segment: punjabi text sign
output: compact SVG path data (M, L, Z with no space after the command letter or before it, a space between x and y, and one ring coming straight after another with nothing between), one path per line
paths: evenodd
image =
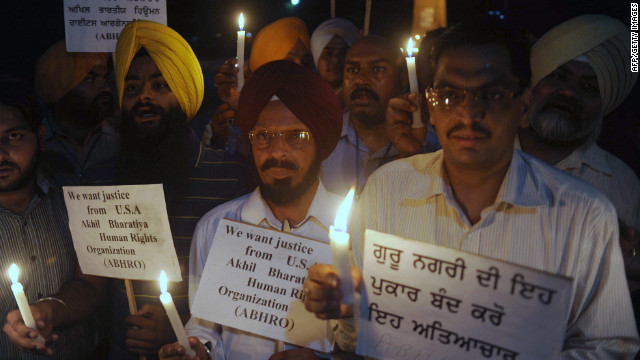
M449 248L402 238L366 229L363 274L365 289L361 306L357 353L381 359L494 359L515 360L556 358L561 350L571 293L571 279Z
M332 351L333 339L328 321L320 320L304 308L303 284L306 278L308 267L316 263L331 263L331 252L329 244L318 241L239 222L223 219L218 225L192 308L192 314L196 317L274 339L324 352Z
M69 216L69 225L79 263L84 274L136 280L157 280L161 270L165 270L170 281L182 280L168 220L162 184L147 185L99 186L68 186L63 188L65 201Z
M66 47L68 52L114 52L120 32L129 22L136 20L149 20L167 25L166 6L166 0L64 0L64 12Z

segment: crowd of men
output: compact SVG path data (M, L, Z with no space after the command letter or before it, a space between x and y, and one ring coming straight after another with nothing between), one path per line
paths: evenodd
M170 290L198 359L354 359L359 325L352 306L344 306L337 269L327 263L311 266L304 287L306 309L322 319L331 319L336 345L331 353L320 353L191 316L189 307L197 293L218 224L225 218L326 242L338 204L352 186L358 195L350 228L354 283L361 288L365 228L494 258L573 279L561 359L633 359L640 348L635 318L640 314L637 284L625 277L634 264L640 232L640 181L628 165L595 145L604 117L620 105L638 80L630 70L630 31L623 23L604 15L583 15L559 25L534 42L527 30L491 17L430 31L421 45L418 59L419 93L409 93L406 66L398 47L382 36L361 36L357 26L339 17L323 22L310 37L305 23L296 18L284 18L268 25L256 35L245 70L229 59L215 77L221 104L201 137L189 124L203 105L204 83L201 65L186 40L166 25L140 20L129 23L119 36L114 59L104 54L66 52L63 41L52 46L36 64L35 90L6 72L0 77L0 267L19 264L37 329L26 327L7 282L0 282L0 313L6 320L0 340L1 359L134 359L141 355L168 360L187 358L157 297L157 284L133 281L138 310L131 313L123 281L82 274L76 258L60 186L73 185L163 184L171 230L183 280ZM425 126L414 128L412 113L420 109ZM246 84L237 90L237 72L246 72Z

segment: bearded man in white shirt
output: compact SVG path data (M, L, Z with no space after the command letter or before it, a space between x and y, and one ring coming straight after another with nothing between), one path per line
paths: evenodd
M332 89L319 75L290 61L279 60L263 65L254 72L242 89L239 102L238 119L244 134L248 136L256 169L259 176L259 186L251 193L215 208L202 217L196 228L191 246L189 298L193 302L213 240L213 236L221 219L226 218L307 237L329 243L328 230L334 219L337 208L342 199L338 195L328 192L318 177L320 162L332 152L338 142L342 126L342 110L338 99ZM200 358L257 360L278 359L319 359L312 350L285 345L285 351L278 351L277 341L243 331L197 319L192 317L186 328L192 346ZM162 359L180 359L185 349L176 343L163 346L159 354ZM205 343L211 353L206 355Z
M573 278L570 310L565 316L566 327L560 359L632 359L639 347L619 244L616 212L610 201L594 187L513 148L518 128L527 126L526 112L530 96L528 88L530 76L528 47L524 32L490 20L455 26L444 33L434 47L433 59L435 67L433 87L428 90L430 120L436 131L443 150L392 162L371 175L363 192L350 230L356 262L361 266L364 229L370 229L470 252ZM350 315L348 307L340 306L339 278L330 265L316 265L310 269L305 285L306 307L320 318L344 318ZM354 349L357 323L345 321L340 327L352 337L337 337L344 350Z

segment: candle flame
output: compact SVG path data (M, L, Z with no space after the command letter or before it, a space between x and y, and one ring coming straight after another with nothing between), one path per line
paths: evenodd
M239 27L239 28L241 32L244 28L244 16L242 12L241 12L238 19Z
M412 57L413 50L414 46L413 41L411 37L410 36L407 45L407 51L408 57Z
M14 284L18 282L19 269L18 266L14 263L12 263L8 271L10 279L13 285Z
M164 270L162 270L160 275L159 280L160 290L162 294L166 293L167 291L167 285L168 279L166 274Z
M353 187L352 187L344 200L338 209L338 211L334 223L334 228L337 230L346 232L347 228L347 222L353 201L355 191Z

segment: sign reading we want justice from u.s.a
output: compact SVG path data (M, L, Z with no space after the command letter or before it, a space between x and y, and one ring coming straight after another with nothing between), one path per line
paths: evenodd
M304 299L303 284L307 275L308 267L316 263L331 263L331 251L328 243L226 219L222 219L218 225L213 241L191 310L194 317L203 319L263 336L323 352L330 352L333 347L332 333L328 321L318 319L304 308Z
M136 280L156 280L163 269L171 281L182 281L169 224L162 185L158 184L146 185L98 186L68 186L63 188L65 202L69 216L69 225L80 267L85 274L108 277Z
M572 281L568 278L462 251L367 230L365 237L363 276L365 290L360 311L360 330L358 336L357 353L379 359L410 360L424 359L435 360L466 359L525 360L554 359L558 357L563 343L566 320L570 302Z

